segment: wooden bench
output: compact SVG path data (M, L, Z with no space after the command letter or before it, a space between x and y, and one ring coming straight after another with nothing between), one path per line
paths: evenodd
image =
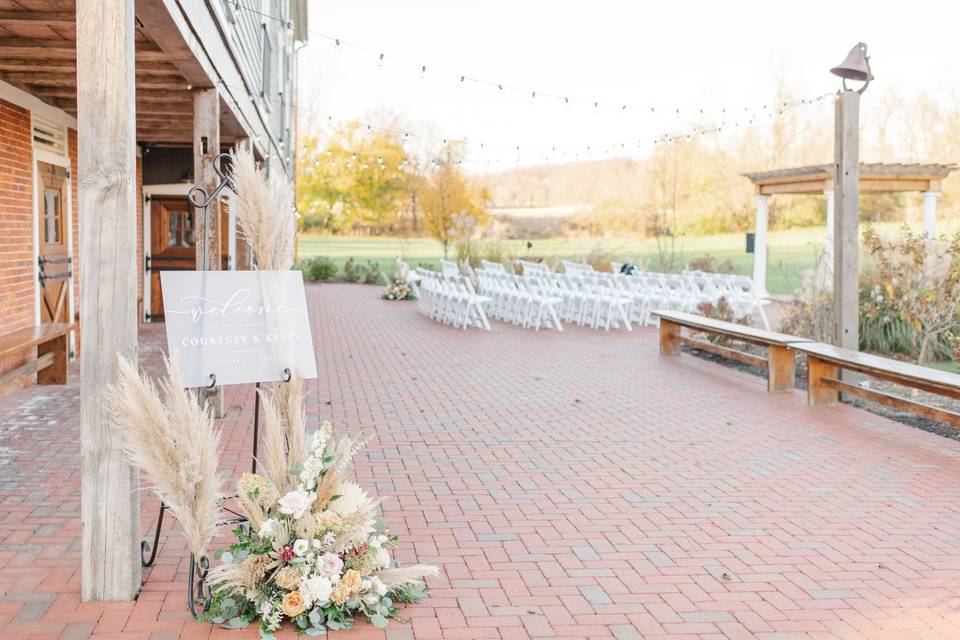
M791 345L794 350L807 356L809 375L808 402L811 406L832 405L838 402L840 393L860 397L900 409L909 410L919 415L960 427L960 414L891 394L867 388L841 380L840 370L849 370L885 381L960 400L960 375L817 342Z
M786 391L794 388L794 354L790 349L791 345L811 341L807 339L682 312L659 310L651 312L660 319L660 353L670 355L679 354L683 345L766 369L768 373L768 391ZM767 348L767 358L680 334L682 327Z
M37 348L37 358L25 364L0 375L0 394L18 378L25 375L36 373L38 384L66 384L68 373L68 333L75 328L75 324L46 324L21 330L0 336L0 359L23 352L31 348Z

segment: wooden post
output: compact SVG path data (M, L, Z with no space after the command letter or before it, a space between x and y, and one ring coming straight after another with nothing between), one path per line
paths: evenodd
M219 181L214 169L214 160L220 152L219 103L217 88L194 89L194 131L193 140L194 162L194 183L204 188L208 194L212 193ZM197 251L196 260L197 270L221 270L220 203L217 198L209 205L206 225L203 219L196 219L196 243ZM204 246L206 246L207 262L203 263Z
M808 364L808 404L811 406L832 405L838 402L838 393L836 389L824 384L823 377L838 379L838 367L820 359L813 355L808 354L807 360Z
M81 283L82 298L80 332L82 345L80 422L82 543L81 554L83 600L132 600L140 589L141 568L139 554L140 515L138 474L121 451L114 426L103 408L104 387L114 381L118 356L137 359L136 152L134 51L135 33L134 0L78 0L76 7L80 239Z
M194 162L194 180L196 185L201 186L209 195L216 187L219 179L214 169L214 160L220 152L219 105L219 96L216 88L202 88L194 90L194 131L193 140ZM221 210L219 197L209 204L205 219L198 217L196 221L196 260L197 270L220 270L222 265L221 250ZM212 389L204 389L203 393L213 409L216 417L221 418L225 415L222 388L218 386ZM201 210L195 213L200 216Z
M858 206L859 190L859 107L860 95L853 91L844 90L837 95L835 115L835 149L836 177L834 183L835 208L833 242L834 259L833 280L834 345L859 351L858 309L859 305L859 210Z
M675 355L680 353L680 343L679 338L681 334L681 326L665 319L661 318L659 325L660 347L660 354Z
M794 386L794 352L786 346L770 345L768 349L768 392L790 391Z

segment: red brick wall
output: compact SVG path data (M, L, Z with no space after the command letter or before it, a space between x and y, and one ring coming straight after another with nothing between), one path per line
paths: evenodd
M0 310L0 335L34 324L34 281L36 276L33 242L33 187L31 117L29 111L0 99Z
M32 326L34 322L35 302L34 282L36 277L33 242L33 184L31 118L29 111L0 99L0 311L0 335ZM34 355L24 352L0 359L0 374L28 362ZM30 383L29 377L23 376L19 386Z

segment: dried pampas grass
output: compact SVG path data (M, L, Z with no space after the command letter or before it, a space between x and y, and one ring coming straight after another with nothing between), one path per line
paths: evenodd
M259 270L285 271L291 269L296 230L296 220L294 206L294 186L281 172L274 172L268 177L265 169L256 162L249 144L241 144L231 151L232 169L231 176L235 192L225 191L228 205L235 216L242 236L251 249L254 263Z
M372 574L377 577L389 588L393 588L423 584L425 577L439 575L439 567L423 565L414 565L409 567L382 570Z
M220 452L220 431L206 405L199 407L195 395L184 388L177 360L165 359L167 377L159 381L159 387L150 380L143 378L133 363L121 357L118 363L118 379L106 392L106 407L116 423L123 447L131 461L145 472L154 492L168 507L179 522L192 552L199 558L204 555L219 525L222 479L217 468Z

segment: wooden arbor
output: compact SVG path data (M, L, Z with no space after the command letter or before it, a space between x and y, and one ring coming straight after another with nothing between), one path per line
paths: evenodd
M759 290L765 291L767 263L767 243L768 201L770 196L780 194L822 195L827 197L827 228L825 252L831 257L833 250L834 204L834 165L825 164L743 174L755 185L756 215L756 231L754 261L754 281ZM935 235L937 202L941 194L941 183L957 166L950 164L910 164L860 163L860 193L886 193L919 191L923 197L924 209L923 216L924 234L933 239Z

